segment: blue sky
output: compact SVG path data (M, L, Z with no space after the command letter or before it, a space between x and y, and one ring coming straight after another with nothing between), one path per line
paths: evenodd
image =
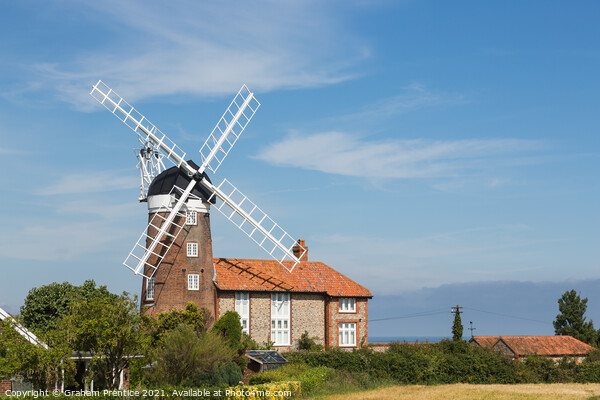
M55 281L79 283L90 278L114 291L139 292L140 280L120 265L146 224L146 205L137 203L138 179L133 152L135 136L88 95L92 85L100 78L143 113L193 158L240 86L245 82L263 104L213 180L228 179L296 237L307 239L310 259L323 261L371 289L375 296L399 296L404 303L399 311L421 310L417 294L451 285L546 285L563 283L578 290L599 277L599 187L600 69L600 5L596 2L365 1L222 2L207 5L191 1L155 2L31 1L0 4L0 160L3 215L0 236L0 306L15 313L30 288ZM212 217L215 257L264 258L263 252L216 213ZM502 328L480 328L479 334L553 333L551 326L523 328L520 320L507 318ZM556 314L556 294L545 304L525 301L509 314L516 316ZM411 321L418 334L436 335L450 323L450 316L436 327ZM390 329L409 335L404 322L400 320L385 332L372 325L371 334L382 336ZM502 297L486 303L486 311L500 312L505 306ZM443 296L431 309L448 308L458 301ZM476 308L484 293L460 299ZM600 304L589 303L589 316L600 319ZM371 311L383 318L388 309L374 302Z

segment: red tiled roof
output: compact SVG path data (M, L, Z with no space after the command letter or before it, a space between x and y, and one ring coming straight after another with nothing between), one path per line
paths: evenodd
M492 348L494 344L498 341L499 337L500 336L474 336L468 341L472 343L474 343L473 342L478 344L482 347L488 348Z
M236 259L226 258L213 258L216 271L216 278L215 282L218 288L222 290L273 291L313 292L326 293L331 296L350 297L372 297L371 292L361 285L321 262L302 261L290 273L275 260Z
M501 340L514 351L516 356L539 355L551 356L574 355L586 355L596 348L579 341L571 336L474 336L474 339L484 347L494 347L487 345L483 346L483 343L488 343L495 338L494 344Z

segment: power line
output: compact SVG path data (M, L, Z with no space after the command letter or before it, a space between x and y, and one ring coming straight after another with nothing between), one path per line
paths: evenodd
M400 316L382 318L374 319L369 319L369 322L373 322L391 320L400 319L413 318L429 316L443 314L447 313L446 308L442 308L440 309L426 311Z
M443 314L447 313L447 307L438 309L420 312L406 315L389 317L373 319L369 319L369 322L374 322L391 320L423 317ZM550 324L548 321L544 321L512 315L490 311L478 309L470 307L456 306L458 307L452 307L452 313L457 313L455 312L464 313L460 309L464 309L478 312L510 318L522 320L539 323L547 325Z
M534 322L545 324L549 324L549 322L547 321L543 321L522 317L516 316L500 313L489 311L477 309L469 307L463 307L466 309L479 312L495 315L501 316L503 317L516 319Z

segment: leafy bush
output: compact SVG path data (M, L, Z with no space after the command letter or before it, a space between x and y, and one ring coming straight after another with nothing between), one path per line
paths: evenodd
M222 362L215 366L213 370L206 372L196 374L185 382L185 386L190 387L197 387L206 385L213 386L233 386L238 385L243 378L243 375L238 365L233 362Z
M219 318L212 327L211 331L220 334L224 338L226 342L232 349L237 350L241 349L242 330L242 326L240 322L240 318L238 313L234 311L227 311L224 315Z
M272 382L285 381L293 380L297 376L311 368L307 365L302 363L292 363L283 366L277 369L272 370L255 374L249 379L249 384L260 384Z
M333 371L331 368L326 367L322 366L309 369L302 373L296 376L296 380L300 381L303 393L309 394L322 387L326 381L328 381Z
M508 358L495 351L477 346L471 346L464 342L448 340L433 344L392 343L385 354L362 349L351 351L343 351L336 349L320 352L299 351L287 354L288 360L292 363L306 364L312 367L325 366L344 372L346 376L338 376L339 379L354 379L365 373L372 381L383 383L387 381L404 384L476 383L482 384L497 383L535 383L586 382L600 383L600 357L593 354L578 365L569 357L556 362L548 358L534 356L516 361Z
M299 381L301 385L303 394L309 394L322 387L326 381L328 381L334 370L325 366L315 367L312 368L304 364L289 364L278 369L256 374L250 378L249 384L257 384L273 382L290 381Z
M481 348L473 347L461 342L448 341L437 344L420 345L410 344L393 344L387 353L379 353L361 349L350 352L336 349L318 353L312 352L297 352L288 354L288 359L292 362L305 363L311 366L325 366L355 374L366 373L373 379L380 380L392 380L398 383L409 384L463 383L511 383L517 381L517 370L513 362L497 353Z
M305 331L301 336L301 337L298 344L298 349L301 350L316 351L320 351L324 349L323 345L318 344L315 342L315 338L311 338L309 335L308 331Z
M558 366L552 359L537 356L533 356L523 360L520 370L522 382L527 383L552 383L557 382L558 372Z
M204 327L204 309L199 309L196 304L190 302L186 305L186 309L182 311L175 310L158 314L159 329L162 331L166 331L174 329L181 324L191 325L199 333L203 331Z
M175 329L166 333L163 338L161 345L152 355L153 363L150 373L150 381L157 384L164 383L175 385L180 385L197 374L202 374L215 370L220 363L232 361L237 356L237 352L225 344L225 340L218 334L212 332L205 332L199 336L193 326L181 324Z

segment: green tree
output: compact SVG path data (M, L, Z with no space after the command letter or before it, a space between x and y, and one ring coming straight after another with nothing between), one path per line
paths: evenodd
M234 311L228 311L216 321L211 330L212 331L221 335L226 341L231 348L237 351L241 350L242 327L239 314Z
M452 328L453 341L461 341L463 336L463 327L460 315L460 309L458 305L456 310Z
M61 379L59 372L64 369L67 373L73 370L73 362L68 358L72 351L67 344L63 342L49 348L32 344L16 331L15 326L17 321L0 321L0 330L2 331L0 335L0 376L22 375L28 380L32 382L35 388L49 388L55 382Z
M558 300L559 314L557 314L556 319L553 323L556 335L569 335L575 338L591 345L596 345L598 335L593 326L593 321L586 321L585 313L587 309L587 305L588 299L579 297L581 296L574 290L564 292L564 294Z
M185 324L180 324L175 329L167 331L163 336L159 347L153 352L150 376L151 381L158 384L165 383L175 385L181 385L197 376L213 371L223 362L231 361L237 355L236 351L228 346L222 336L215 332L210 331L199 334L193 326Z
M172 330L183 324L192 326L195 331L200 334L205 330L204 319L205 309L199 309L197 305L189 301L185 310L176 310L167 312L159 313L157 319L149 317L143 317L145 329L152 335L153 343L154 344L158 343L163 335L167 332Z
M7 376L11 376L17 373L19 365L19 363L11 349L14 348L15 339L18 339L18 333L13 329L8 321L0 321L0 377Z
M31 289L26 297L20 313L23 325L29 329L39 333L45 333L56 329L58 320L69 314L69 308L73 301L80 300L88 300L98 297L109 297L114 298L117 296L109 292L105 286L96 287L96 283L92 280L87 280L82 286L75 286L67 282L59 283L53 283L36 288Z
M109 296L93 297L87 301L82 299L71 303L70 314L63 318L58 325L57 335L74 349L91 353L93 357L91 363L89 374L100 375L104 380L108 388L117 388L119 384L119 377L123 369L127 365L129 357L140 354L146 346L148 339L141 328L141 318L135 300L125 293L120 296Z

